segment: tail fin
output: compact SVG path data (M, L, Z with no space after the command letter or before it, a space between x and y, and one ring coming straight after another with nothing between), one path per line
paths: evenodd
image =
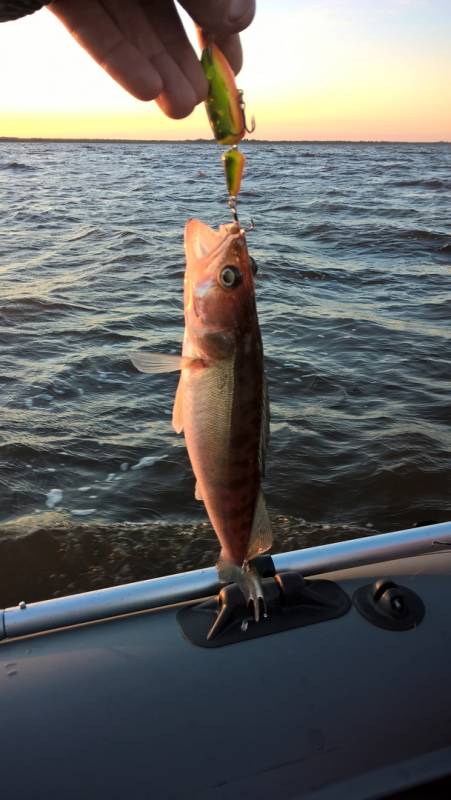
M259 622L262 608L263 610L263 616L267 616L265 601L261 581L261 576L254 567L247 564L241 567L226 561L221 554L217 565L218 574L221 581L228 583L234 582L238 585L245 599L247 607L252 611L255 621Z

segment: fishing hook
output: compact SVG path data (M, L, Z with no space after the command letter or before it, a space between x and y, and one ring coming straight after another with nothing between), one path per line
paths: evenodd
M236 201L236 197L232 196L228 200L228 205L232 213L233 218L235 223L239 225L243 233L247 233L252 231L256 229L256 225L253 219L251 217L250 223L244 228L242 228L239 222Z
M244 129L250 134L254 132L256 127L256 123L254 115L251 118L251 127L249 128L247 124L246 116L245 111L246 105L244 99L244 93L242 90L238 90L240 108L242 113Z

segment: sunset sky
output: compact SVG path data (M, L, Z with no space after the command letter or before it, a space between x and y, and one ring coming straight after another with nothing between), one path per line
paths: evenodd
M245 64L237 82L244 91L249 112L257 119L256 137L264 139L451 140L451 2L444 0L259 0L255 22L242 36ZM138 102L112 81L70 37L59 21L45 9L30 17L14 22L0 24L0 136L84 137L157 139L210 138L211 134L202 106L186 120L169 121L153 103Z

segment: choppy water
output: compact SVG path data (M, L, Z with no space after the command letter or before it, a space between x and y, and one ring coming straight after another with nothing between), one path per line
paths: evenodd
M272 435L267 468L266 495L271 510L318 526L328 524L338 532L343 523L384 530L402 528L424 518L442 520L450 517L451 368L451 144L383 144L255 143L243 146L249 161L241 201L241 221L254 219L258 228L249 235L249 248L259 265L258 300L271 398ZM35 528L41 514L52 508L55 521L65 520L64 532L84 521L87 536L100 523L171 521L195 522L204 518L202 507L193 497L193 480L182 439L172 432L170 420L177 375L140 376L131 365L126 352L141 347L178 353L182 334L183 226L192 215L214 225L227 220L219 148L207 143L40 143L2 142L0 150L0 520L31 516Z

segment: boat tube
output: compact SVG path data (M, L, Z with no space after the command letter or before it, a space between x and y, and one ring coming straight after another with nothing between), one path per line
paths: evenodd
M6 609L0 616L0 686L2 774L2 796L14 800L33 798L219 798L309 798L317 800L391 797L434 797L434 783L451 775L451 692L449 681L451 658L451 522L274 555L274 570L265 576L268 616L258 623L234 619L209 647L185 630L185 618L195 615L197 619L216 618L218 582L214 568L190 572ZM321 587L327 584L340 604L340 613L330 618L319 613ZM294 585L301 586L300 600L289 595Z

